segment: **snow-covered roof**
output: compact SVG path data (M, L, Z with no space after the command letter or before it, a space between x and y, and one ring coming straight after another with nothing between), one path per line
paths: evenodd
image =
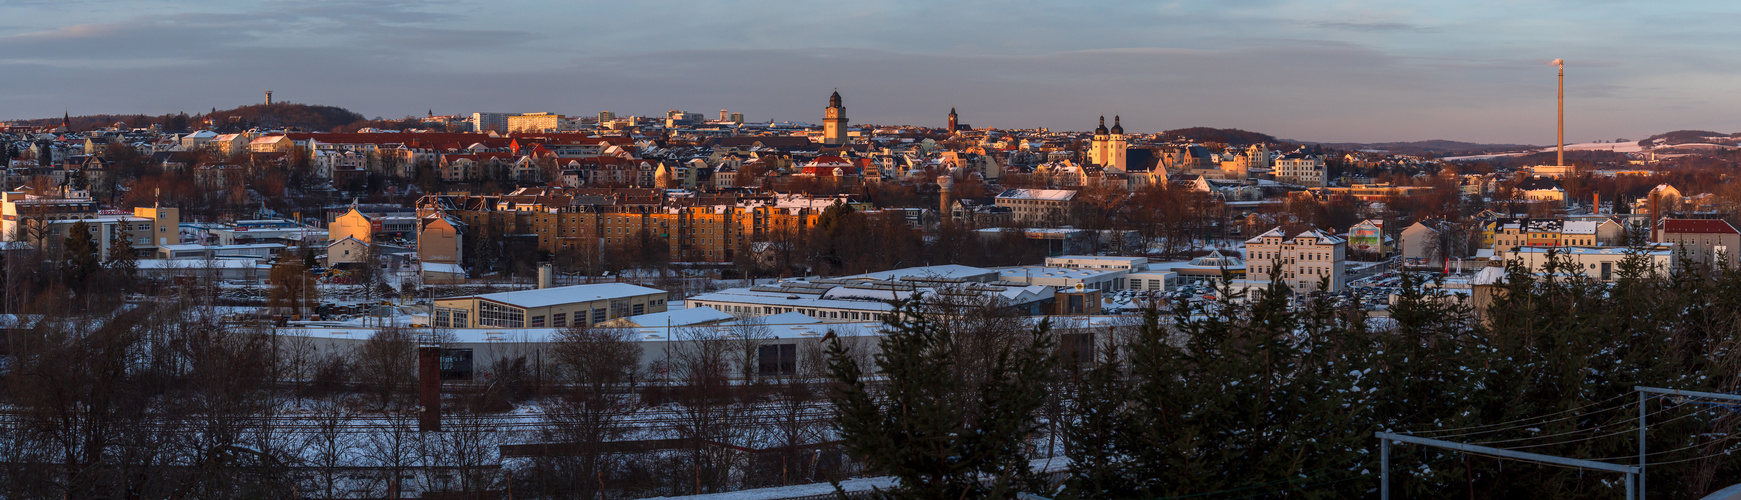
M1592 235L1596 234L1600 222L1594 221L1568 221L1563 223L1562 230L1562 234L1585 234Z
M420 262L422 271L427 272L434 272L459 275L466 273L461 265L449 263Z
M623 298L654 294L666 294L662 290L621 283L578 285L531 290L503 292L465 297L458 297L438 300L475 299L488 300L525 308L545 307L555 305L606 299Z
M843 277L848 280L898 280L904 278L929 279L960 279L964 280L985 279L993 279L998 272L988 269L952 264L908 268Z
M999 194L996 198L1005 199L1025 199L1055 201L1067 201L1073 198L1078 192L1073 190L1031 189L1011 189Z
M1247 243L1260 244L1262 243L1263 238L1270 237L1280 237L1285 238L1287 234L1279 227L1277 227L1272 229L1247 240Z
M639 315L622 318L628 323L639 326L684 326L719 322L733 319L734 316L709 307L697 307L693 308L676 309L663 312Z

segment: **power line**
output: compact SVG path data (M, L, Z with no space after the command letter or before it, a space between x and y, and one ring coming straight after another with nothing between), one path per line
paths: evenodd
M1601 401L1592 403L1550 414L1488 424L1455 428L1422 430L1418 431L1406 431L1413 435L1434 434L1441 435L1455 431L1459 431L1488 428L1516 424L1520 422L1530 422L1564 413L1577 412L1594 406L1605 405L1624 398L1628 400L1619 406L1597 410L1592 410L1585 413L1607 411L1632 405L1631 394L1623 394ZM1479 430L1471 432L1457 432L1456 436L1482 434L1517 428L1533 426L1582 416L1581 412L1580 415L1566 417L1533 423L1521 424L1501 429L1495 429L1488 431Z

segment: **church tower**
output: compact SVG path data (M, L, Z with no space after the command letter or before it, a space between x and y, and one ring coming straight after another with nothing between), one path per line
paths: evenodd
M952 107L948 117L948 132L953 133L959 130L958 123L958 116L954 107Z
M844 115L844 108L840 94L836 91L830 96L829 105L825 110L823 144L830 145L841 145L846 143L846 131L848 120Z
M1109 129L1105 126L1103 115L1090 143L1088 163L1107 168L1116 168L1120 170L1126 170L1126 141L1123 129L1118 116L1115 116L1115 122L1113 127Z

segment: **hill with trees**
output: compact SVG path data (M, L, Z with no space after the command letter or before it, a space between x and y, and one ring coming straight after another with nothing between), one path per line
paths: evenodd
M125 123L127 127L147 127L158 124L170 132L206 128L205 118L211 117L210 128L220 130L244 130L250 128L293 128L314 131L326 131L364 126L369 121L362 115L342 107L292 103L246 105L224 110L213 109L204 114L189 115L185 112L161 115L121 114L84 115L66 118L73 130L87 130L111 126L117 123ZM59 126L63 117L16 120L15 125L34 126Z
M1685 144L1716 144L1730 146L1737 145L1737 139L1741 134L1726 134L1717 132L1698 130L1679 130L1651 136L1638 142L1641 147L1648 148L1663 146L1669 146Z
M1283 142L1270 135L1238 129L1222 129L1206 127L1191 127L1165 131L1160 135L1164 138L1181 138L1192 141L1201 142L1213 142L1227 144L1242 144L1272 143Z

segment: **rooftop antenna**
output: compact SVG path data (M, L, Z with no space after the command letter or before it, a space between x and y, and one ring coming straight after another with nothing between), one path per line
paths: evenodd
M1557 161L1556 166L1564 166L1564 139L1563 135L1564 129L1564 64L1563 59L1555 58L1551 64L1558 66L1558 122L1557 145Z

